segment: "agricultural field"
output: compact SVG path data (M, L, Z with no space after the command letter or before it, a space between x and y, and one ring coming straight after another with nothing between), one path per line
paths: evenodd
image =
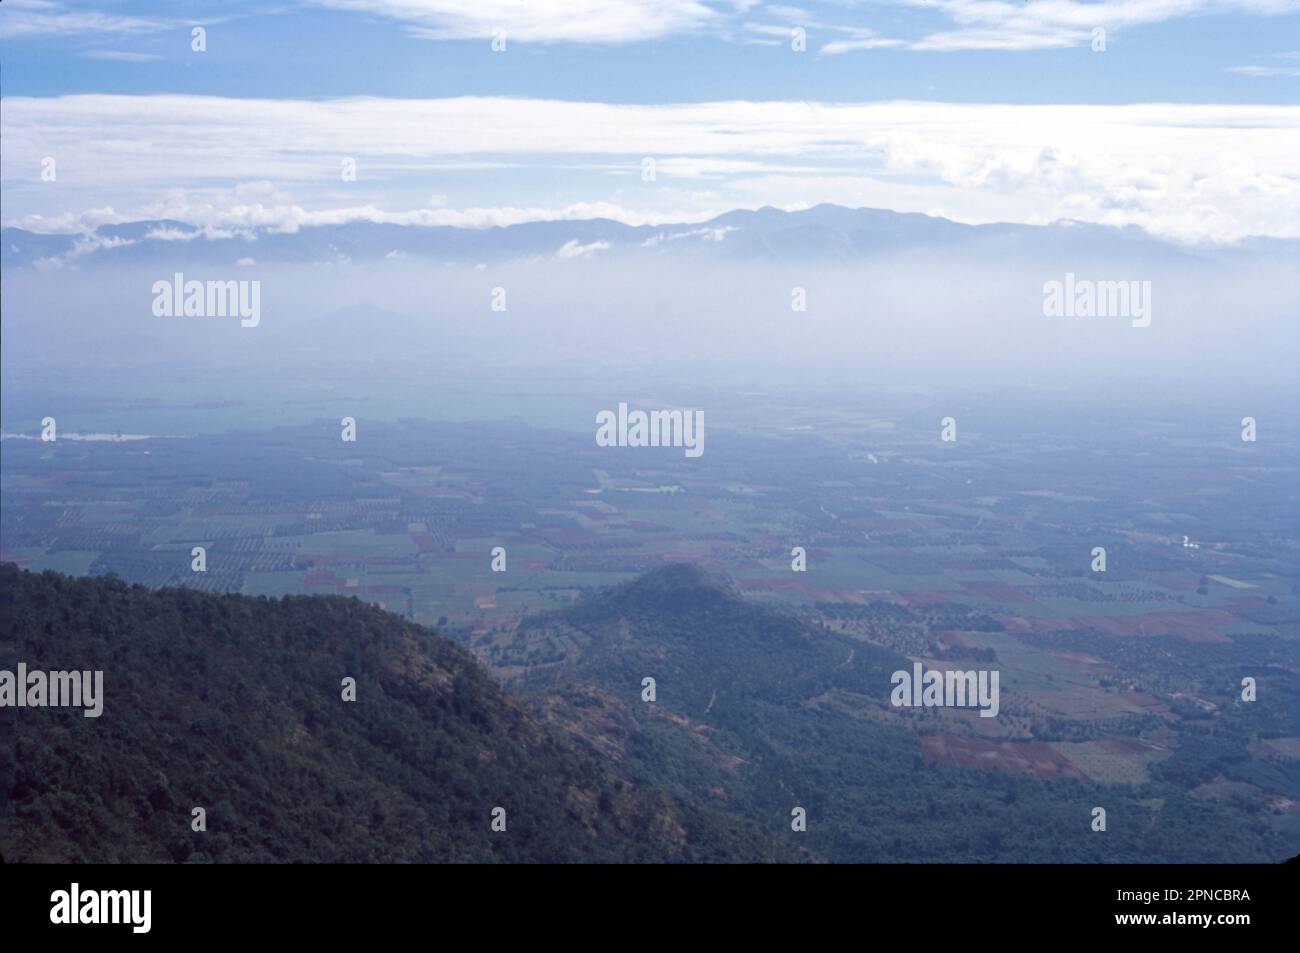
M1246 674L1293 694L1299 645L1295 538L1272 515L1293 493L1294 458L1277 451L1246 463L1230 448L1169 436L1165 454L1136 471L1105 463L1133 450L1122 430L1097 435L1101 465L1089 469L1062 449L1033 448L1025 436L987 434L965 458L908 427L825 416L813 432L793 420L757 425L739 407L708 455L692 461L675 452L605 453L584 434L517 424L369 423L362 443L342 443L329 422L288 426L258 435L239 432L131 441L4 441L2 559L29 568L273 597L289 594L351 595L457 637L491 664L523 621L671 563L697 564L746 599L806 624L938 669L998 668L1002 693L1001 717L984 720L966 711L898 711L868 691L834 688L805 699L804 706L917 731L922 759L970 770L1141 787L1180 776L1202 796L1252 799L1285 827L1297 797L1295 725L1233 702ZM1210 728L1243 740L1255 767L1208 767L1192 756L1186 739ZM1229 520L1222 511L1224 472L1241 485ZM192 548L205 547L206 570L193 571ZM502 661L497 673L508 680L523 670ZM1097 546L1107 550L1104 571L1093 564Z

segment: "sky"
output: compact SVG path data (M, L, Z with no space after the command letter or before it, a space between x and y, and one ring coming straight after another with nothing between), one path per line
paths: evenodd
M633 223L696 222L735 208L803 208L823 202L941 215L962 222L1078 220L1140 227L1179 243L1231 243L1251 236L1300 237L1300 0L890 0L781 4L734 0L286 0L278 3L6 0L0 6L0 117L4 225L64 233L140 219L177 219L218 233L364 220L481 227L529 220L606 217Z

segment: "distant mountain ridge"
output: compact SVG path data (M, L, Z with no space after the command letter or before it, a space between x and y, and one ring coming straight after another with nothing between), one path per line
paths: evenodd
M13 268L66 259L82 263L123 264L181 259L231 267L248 258L260 265L410 257L439 263L486 264L531 258L576 258L600 255L671 255L683 253L726 260L813 259L844 262L890 250L963 248L1005 254L1056 249L1083 253L1121 246L1178 257L1214 253L1284 253L1300 250L1300 240L1252 239L1230 249L1187 249L1159 239L1134 226L1120 228L1068 221L1047 225L993 224L969 225L922 214L824 204L803 210L785 211L769 207L728 212L703 222L635 226L608 219L538 221L488 228L388 224L360 220L340 225L312 225L288 233L265 227L206 230L171 219L100 226L90 235L42 234L10 226L0 231L0 261Z

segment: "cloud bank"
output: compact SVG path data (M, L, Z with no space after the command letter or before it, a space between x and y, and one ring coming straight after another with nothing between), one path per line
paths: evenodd
M1160 236L1191 242L1229 242L1249 235L1300 236L1300 107L1167 104L1042 106L919 102L827 103L742 101L659 105L631 105L508 98L269 100L170 95L74 95L6 99L3 117L5 223L41 231L78 230L107 222L169 217L203 227L281 227L359 220L430 224L485 225L560 218L609 217L635 224L701 220L734 207L805 207L826 201L935 214L965 222L1009 221L1038 224L1066 218L1115 225L1139 225ZM576 201L552 202L557 181L582 196ZM356 181L344 181L339 169L346 159L355 161ZM54 181L41 178L50 158L56 163Z

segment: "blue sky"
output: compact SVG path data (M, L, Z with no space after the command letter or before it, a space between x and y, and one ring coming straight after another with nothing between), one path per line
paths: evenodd
M5 115L4 222L47 230L85 229L98 222L167 214L210 227L284 227L357 217L468 225L601 213L631 221L696 220L738 205L871 204L968 220L1048 221L1063 217L1141 226L1184 241L1230 241L1249 234L1296 234L1300 223L1300 149L1300 0L900 0L775 4L733 0L288 0L278 3L6 0L0 7ZM346 103L367 96L395 123L377 126ZM346 157L362 171L345 189L334 171ZM651 189L639 174L646 157L659 163ZM193 26L206 29L206 51L192 50ZM56 181L39 178L46 158L59 162ZM806 50L792 49L795 27L806 32ZM697 105L688 124L673 110L685 104ZM1105 52L1094 51L1096 28L1105 29ZM505 51L492 50L493 31L503 31ZM886 108L899 100L917 104L909 111Z
M1014 103L1131 103L1136 102L1295 103L1300 94L1300 2L1198 2L1066 3L1054 0L984 3L885 2L794 4L664 3L713 10L715 16L679 27L610 28L606 39L566 40L567 16L557 16L554 28L515 29L508 14L476 20L435 14L439 8L545 6L540 3L297 3L5 2L2 16L6 95L176 92L251 97L514 95L636 103L788 98L845 101L901 98ZM963 24L956 12L982 6L1031 15L1036 8L1096 9L1092 17L1062 28L1044 14L1042 30ZM828 45L855 41L849 30L873 32L863 42L900 43L827 53ZM202 61L192 55L189 30L202 23L211 35ZM454 33L479 33L469 38L436 39L420 32L441 21ZM1090 22L1108 30L1105 55L1092 53ZM789 31L804 26L808 53L794 55ZM1110 9L1167 8L1169 15L1109 15ZM912 46L945 33L953 49L917 49ZM504 30L508 56L493 55L492 29ZM428 17L401 16L388 11L424 6Z

